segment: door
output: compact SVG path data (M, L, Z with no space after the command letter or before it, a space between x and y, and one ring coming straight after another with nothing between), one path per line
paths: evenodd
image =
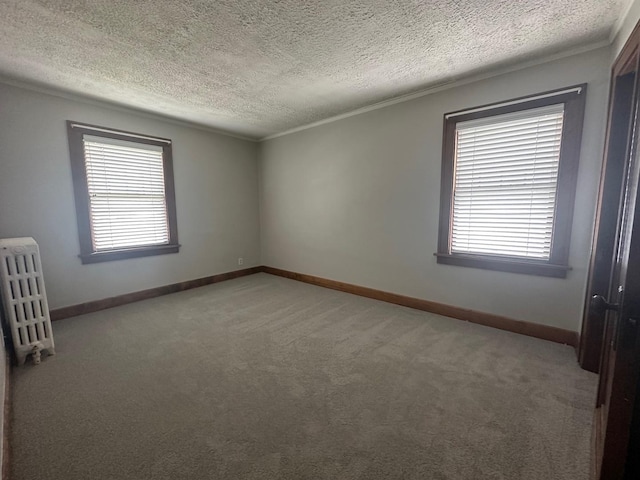
M625 191L624 207L621 220L620 234L612 280L612 288L608 295L609 301L599 295L594 296L592 305L595 310L606 311L603 348L594 426L595 430L596 466L599 479L613 480L625 478L623 474L627 460L640 367L640 345L638 333L638 321L640 317L640 211L636 212L636 207L640 205L638 194L638 183L640 172L637 149L634 149L634 157L630 165L628 182Z
M629 148L633 130L634 110L638 61L638 48L634 48L617 62L613 71L605 160L603 165L590 264L586 300L578 353L580 365L586 370L599 373L603 341L605 320L605 312L597 308L592 308L590 302L593 295L607 293L611 287L614 258L618 228L621 197L629 161Z
M638 82L635 74L638 70L638 47L640 41L631 50L633 55L626 55L626 67L620 71L623 76L633 73L634 83L631 104L631 119L629 132L624 147L625 152L622 173L622 184L619 193L618 207L608 290L594 295L590 304L591 313L604 319L599 371L600 375L594 422L594 452L596 478L601 480L636 479L636 428L638 421L636 411L636 393L640 376L640 339L639 335L640 309L640 199L639 195L640 167L638 137L640 133L640 123L638 119ZM609 137L615 120L609 117Z

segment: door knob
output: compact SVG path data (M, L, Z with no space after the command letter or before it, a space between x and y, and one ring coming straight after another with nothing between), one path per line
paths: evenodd
M590 306L596 313L600 314L604 314L607 310L618 311L620 307L620 305L616 303L608 303L605 298L601 295L593 295L591 298Z

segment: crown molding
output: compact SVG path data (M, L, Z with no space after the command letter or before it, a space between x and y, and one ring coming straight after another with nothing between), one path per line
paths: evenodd
M394 97L320 120L262 137L247 136L229 131L134 107L36 83L0 75L0 82L8 85L54 96L157 120L243 140L258 143L299 132L354 116L366 113L440 92L546 63L609 46L618 34L635 0L631 0L621 21L617 22L608 39L525 62L519 63L463 78L453 80L435 85L407 94Z
M266 141L337 121L397 104L402 103L426 96L443 91L495 77L572 56L609 46L611 45L609 39L546 56L530 61L514 64L457 80L439 84L411 93L395 97L334 116L277 133L261 138L260 142Z
M614 24L611 30L609 37L609 43L612 44L620 32L631 10L635 0L628 0L627 6L625 8L622 14L618 18Z
M208 132L256 143L260 141L259 137L246 136L226 130L213 127L195 122L179 119L175 117L154 112L147 110L93 97L24 80L6 76L0 74L0 83L15 87L40 93L83 103L143 117L155 120L158 120L184 127L192 128Z

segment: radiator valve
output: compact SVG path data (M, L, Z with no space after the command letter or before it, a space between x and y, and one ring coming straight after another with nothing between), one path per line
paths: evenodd
M38 342L33 344L32 351L33 364L38 365L41 363L41 351L43 350L43 346L42 343Z

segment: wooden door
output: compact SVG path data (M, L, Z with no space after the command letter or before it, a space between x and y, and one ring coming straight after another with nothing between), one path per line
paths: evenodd
M625 151L617 213L608 291L596 292L590 303L590 314L604 318L603 339L601 350L599 386L594 419L594 453L596 478L602 480L615 480L637 478L634 469L636 442L635 426L638 422L636 407L636 393L640 376L640 251L640 165L638 137L640 133L638 90L637 78L639 42L627 51L619 76L614 78L614 107L616 84L622 78L634 78L631 99L631 122L625 145L618 146ZM609 138L616 119L609 117Z
M604 333L605 315L600 309L590 307L593 295L609 292L616 248L621 198L625 179L624 175L629 162L630 141L634 124L634 109L637 86L638 60L638 47L627 52L614 66L611 85L609 117L604 162L602 172L589 272L586 300L579 349L579 361L582 368L599 374Z

